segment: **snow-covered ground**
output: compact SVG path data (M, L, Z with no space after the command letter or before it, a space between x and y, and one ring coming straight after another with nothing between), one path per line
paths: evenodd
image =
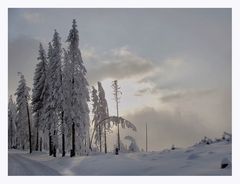
M9 156L8 160L9 166L9 175L85 175L231 175L232 171L231 167L221 169L221 162L223 158L227 158L231 161L231 143L223 142L219 142L208 145L204 144L202 145L198 145L183 149L167 150L160 152L156 152L120 153L120 155L115 155L112 153L97 155L77 157L71 158L67 156L63 158L61 157L54 158L47 155L47 153L42 152L34 152L31 155L25 152L13 150L9 150Z
M16 153L10 152L8 155L8 166L9 170L8 174L11 176L12 175L44 175L42 176L49 175L61 175L57 171L37 161L32 160L25 157L26 154L24 154L20 152L14 152Z

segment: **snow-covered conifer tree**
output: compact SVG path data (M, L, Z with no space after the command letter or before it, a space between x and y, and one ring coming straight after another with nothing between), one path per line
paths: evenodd
M26 81L23 74L22 73L18 73L20 74L20 78L19 85L15 94L16 96L17 114L17 118L18 126L17 128L19 132L20 138L20 145L24 150L27 145L27 140L29 148L31 154L32 151L31 134L31 133L30 112L28 102L30 98L29 94L30 88L26 86Z
M62 157L64 157L66 152L65 149L65 136L67 131L66 130L67 126L66 125L67 120L65 112L66 109L64 108L66 107L65 104L66 104L65 101L67 98L65 98L65 91L69 90L63 86L65 85L64 78L64 68L63 68L65 64L66 63L68 62L68 58L67 53L65 49L63 49L64 55L63 65L61 61L60 77L61 87L60 92L61 98L59 104L59 108L61 123L60 122L61 126L60 130L62 137L62 141L61 139L62 145Z
M36 66L33 82L32 99L32 108L34 115L34 123L36 130L36 144L35 148L37 152L39 148L39 130L41 121L40 120L43 113L43 97L44 87L46 80L46 75L47 69L46 71L47 60L45 51L43 48L42 44L40 42L39 51L39 57L37 58L39 61L39 62Z
M98 93L97 91L93 86L92 89L92 95L93 109L92 107L93 118L92 122L94 127L95 137L94 135L96 145L99 145L100 151L101 153L102 149L102 137L104 137L104 143L105 153L107 153L107 142L106 137L107 131L111 131L110 120L108 120L108 119L102 122L102 120L103 120L109 117L108 107L107 102L105 98L105 93L103 88L101 82L98 82Z
M69 66L70 72L69 70L70 75L71 87L69 88L69 92L71 96L70 103L70 110L72 129L72 146L71 155L74 156L76 151L80 154L88 153L89 143L89 110L87 102L89 101L88 83L86 79L86 74L87 72L82 60L81 53L79 47L79 36L75 18L73 21L72 28L69 33L67 40L69 44L68 49Z
M93 85L92 88L92 92L91 99L93 103L92 106L93 106L92 109L93 116L92 123L96 133L95 134L94 139L95 137L95 144L98 145L99 145L100 151L101 153L101 147L102 149L101 142L101 134L102 130L101 127L103 126L98 126L99 120L100 122L99 107L99 100L97 91L94 87Z
M9 146L7 147L11 148L16 147L17 130L16 129L16 105L13 101L12 99L12 95L11 94L9 98L8 109L8 144Z
M68 55L67 51L64 49L63 48L64 56L63 62L62 79L62 85L63 99L62 104L64 115L63 113L63 118L64 122L62 127L62 131L66 137L66 141L63 143L66 143L66 146L64 145L68 151L69 150L71 149L71 143L72 127L71 108L71 102L72 86L71 84L72 68Z
M105 93L103 88L101 82L98 82L98 90L99 102L99 106L98 110L99 116L100 121L108 117L109 117L108 107L107 102L105 97ZM99 126L100 132L103 132L104 134L104 143L105 153L107 153L107 144L106 135L108 130L109 132L110 128L110 122L109 120L105 120L103 124Z
M59 117L61 112L62 96L62 91L61 70L61 55L62 51L61 47L60 38L58 33L55 29L52 42L51 57L50 55L48 70L48 76L49 94L48 101L50 104L51 121L51 125L50 129L53 136L53 153L55 157L56 155L56 150L58 145L57 140L58 140L57 133L57 129L59 122Z
M47 143L44 141L48 141L48 144L49 155L51 155L53 154L52 137L52 132L51 134L52 128L53 120L51 104L49 101L50 95L51 95L50 90L49 77L50 79L49 64L49 63L52 59L52 50L53 50L51 42L49 42L48 47L47 61L46 70L46 79L44 85L43 92L41 97L43 100L43 113L41 117L41 122L42 120L41 127L42 131L43 129L43 135L44 145L46 145ZM48 136L48 138L45 137ZM45 148L46 150L46 147Z

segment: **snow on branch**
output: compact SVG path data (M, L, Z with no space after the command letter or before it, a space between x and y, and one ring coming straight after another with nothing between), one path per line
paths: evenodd
M114 125L117 125L118 123L120 124L122 128L126 128L124 127L132 129L133 131L137 131L136 126L134 124L127 120L121 117L114 116L110 116L109 119Z

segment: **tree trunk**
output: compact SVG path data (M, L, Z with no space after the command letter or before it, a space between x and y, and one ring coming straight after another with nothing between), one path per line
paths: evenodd
M147 123L146 125L146 152L148 152L148 141L147 128Z
M90 139L89 147L92 152L92 145L91 147L92 143L94 134L97 128L96 126L95 126Z
M54 130L53 140L54 138L53 143L53 157L56 157L56 130Z
M85 145L84 150L86 156L87 150L87 137L85 137L84 142L84 147Z
M38 117L37 122L37 133L36 137L37 135L36 140L36 145L35 150L38 151L39 145L39 126L38 128L39 124L39 111L37 115L38 116L37 119Z
M70 155L71 157L75 156L75 123L72 118L72 149ZM72 91L74 91L74 73L73 71L72 74ZM71 107L73 107L73 100L71 100ZM74 71L74 67L73 70Z
M37 135L36 140L36 146L35 150L38 151L39 143L39 131L37 126L37 133L36 137Z
M102 145L101 136L102 138L101 131L101 126L99 124L99 136L100 148L100 152L102 152Z
M31 128L30 119L29 110L28 103L26 104L27 106L27 110L28 122L29 136L29 152L32 153L32 149L31 136Z
M91 149L90 140L90 132L88 127L88 145L89 143L88 147L89 145L89 150L92 151Z
M119 125L119 121L118 124L118 128L117 126L118 130L118 150L120 150L120 138Z
M104 143L105 153L107 153L107 144L106 131L106 126L104 122Z
M66 156L65 155L65 134L63 132L62 137L62 157Z
M51 157L52 153L52 137L49 129L49 154Z
M63 110L61 114L62 114L61 120L62 122L62 157L66 156L65 155L65 140L64 127L64 122L63 124L64 120L64 112Z
M71 157L75 156L75 124L73 121L72 126L72 144Z
M40 151L42 151L42 136L40 139Z
M119 124L119 114L118 99L118 89L117 80L116 83L116 102L117 116L118 125L117 126L117 131L118 145L118 152L120 149L120 139Z

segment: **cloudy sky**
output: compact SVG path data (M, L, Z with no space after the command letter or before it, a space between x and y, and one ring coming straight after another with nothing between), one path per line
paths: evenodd
M9 83L9 95L15 92L18 82L17 72L22 72L26 77L29 87L32 87L32 82L34 70L37 63L37 58L39 42L47 49L47 44L51 39L55 28L60 34L63 46L66 47L66 39L74 17L77 21L80 37L80 47L85 65L88 71L87 79L92 87L98 81L102 82L105 90L111 116L116 114L115 106L112 94L111 81L117 79L123 92L120 102L120 115L134 123L138 129L136 133L121 129L121 137L130 134L135 137L141 148L145 147L144 127L147 122L149 133L149 150L160 150L169 147L173 144L180 147L190 145L198 141L205 135L212 138L221 136L224 130L231 132L231 9L9 9L9 63L8 67ZM115 139L117 135L111 134L112 138Z

